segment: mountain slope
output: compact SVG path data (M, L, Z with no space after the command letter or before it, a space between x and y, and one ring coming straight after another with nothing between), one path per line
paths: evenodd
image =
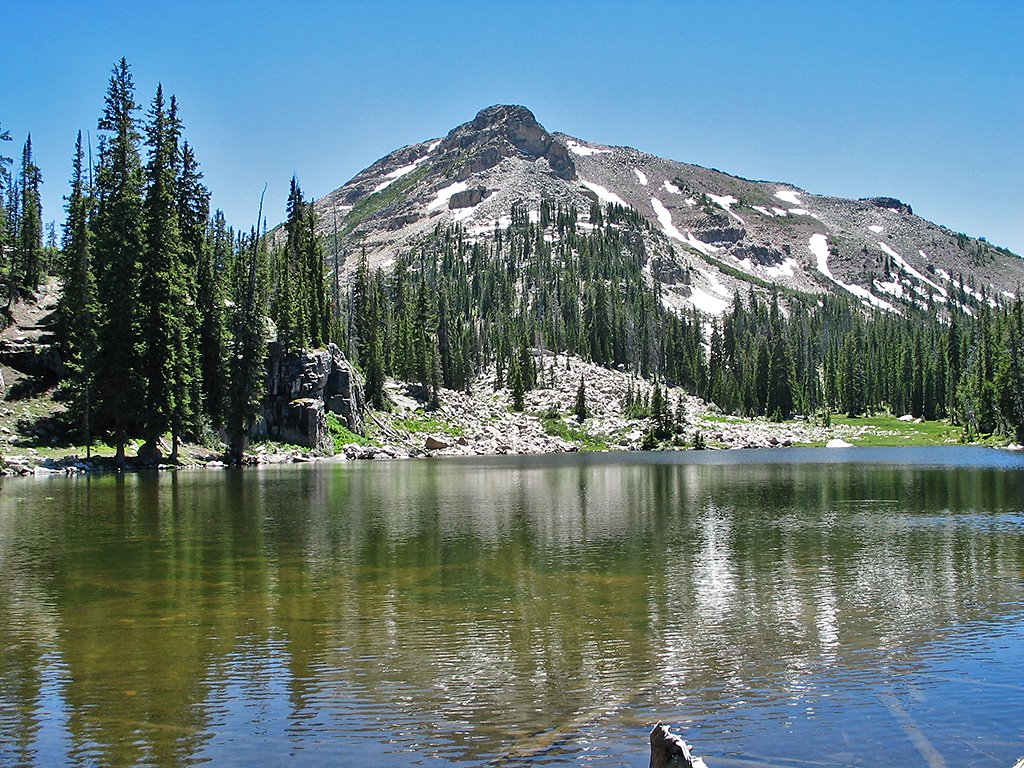
M352 271L357 253L366 252L373 265L387 265L395 256L425 243L440 225L460 224L467 237L482 237L510 223L513 206L525 206L535 218L543 200L577 208L580 228L592 227L601 207L612 204L634 208L649 225L643 228L650 276L663 284L662 298L668 306L719 314L727 308L736 292L768 283L808 293L849 293L875 308L898 312L901 304L944 304L954 293L964 300L992 302L1011 295L1024 280L1024 261L1008 251L946 229L914 215L910 206L891 198L852 200L811 194L786 183L748 180L714 170L656 157L628 147L609 147L545 129L525 107L501 105L488 108L444 137L413 144L389 154L316 203L321 235L346 258L341 270Z

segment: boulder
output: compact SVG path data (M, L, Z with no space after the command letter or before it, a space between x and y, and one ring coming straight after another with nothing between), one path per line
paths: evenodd
M450 447L450 443L442 439L436 437L432 435L428 435L423 446L428 450L443 450Z
M163 458L163 455L159 445L156 442L148 441L140 446L137 452L138 464L145 466L155 466L160 464Z
M449 199L448 207L452 210L472 207L479 204L486 196L486 190L482 187L475 187L453 194Z

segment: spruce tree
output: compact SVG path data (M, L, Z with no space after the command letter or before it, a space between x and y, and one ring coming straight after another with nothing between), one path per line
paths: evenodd
M29 135L23 148L21 169L18 180L20 205L17 245L17 258L12 277L15 289L22 295L31 295L40 284L43 261L43 232L41 202L39 187L42 181L40 169L35 164L32 151L31 135Z
M268 306L267 298L265 238L258 236L254 227L247 241L240 246L234 284L231 291L232 303L228 323L231 334L227 390L227 411L226 418L230 456L240 462L248 445L252 429L260 415L264 386L264 367L267 351L267 336L265 330L265 316ZM262 199L259 213L262 220Z
M579 385L576 394L574 407L574 411L577 421L581 423L586 420L588 414L585 383L584 376L581 374Z
M147 186L144 207L145 246L140 272L139 299L142 316L143 355L142 373L145 384L143 435L153 445L168 428L172 434L172 458L176 458L182 433L191 424L194 363L190 334L195 326L194 300L189 291L194 279L186 274L178 212L179 152L180 129L173 103L170 109L165 105L162 86L158 86L150 111L146 130L149 158L146 168Z
M71 191L66 205L67 218L64 226L63 259L59 275L62 291L58 305L59 327L59 340L62 358L68 371L72 410L83 424L83 438L89 452L92 444L91 415L92 361L96 346L96 320L97 316L96 287L92 266L91 220L95 205L85 174L82 135L79 130L76 142L71 181Z
M8 217L6 201L11 190L10 166L13 159L0 151L0 270L8 266L10 244L12 239L9 230L10 222ZM9 131L4 129L0 125L0 142L11 142L11 137Z
M99 303L98 341L92 378L95 383L97 427L107 434L115 447L118 466L125 464L125 442L141 427L144 384L140 351L143 347L139 319L139 269L144 248L143 173L139 152L140 136L137 125L134 86L126 60L122 58L113 70L99 127L103 134L96 185L98 204L96 218L95 257Z

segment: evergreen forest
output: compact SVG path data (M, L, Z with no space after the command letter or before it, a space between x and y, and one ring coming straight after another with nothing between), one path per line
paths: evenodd
M61 285L57 333L67 374L61 386L73 426L87 443L106 441L123 461L129 439L152 444L169 435L175 455L181 442L224 443L236 457L245 449L260 415L269 340L292 352L336 343L364 373L368 401L375 409L387 409L386 379L418 383L434 404L444 389L469 391L488 373L521 410L524 393L544 383L534 350L568 353L653 383L658 403L637 396L625 405L650 414L661 431L671 407L660 400L661 385L679 386L728 412L777 420L882 411L962 424L969 437L995 434L1024 443L1024 303L1020 297L988 301L962 289L942 304L900 304L898 313L870 309L850 295L808 295L755 283L720 317L668 310L646 268L649 225L636 210L592 204L587 228L579 226L577 209L542 200L538 212L517 206L508 226L471 239L459 225L440 226L412 251L395 253L387 269L373 268L364 254L340 250L337 235L323 235L313 205L293 177L283 225L269 232L260 206L253 222L235 227L211 207L196 149L188 141L179 103L159 87L145 106L139 102L128 63L123 59L113 68L92 141L69 135L70 176L61 232L44 226L39 191L43 180L27 137L19 158L0 156L0 263L8 321L13 304L30 296L52 274ZM586 418L585 382L581 380L575 413ZM11 140L0 124L0 155Z

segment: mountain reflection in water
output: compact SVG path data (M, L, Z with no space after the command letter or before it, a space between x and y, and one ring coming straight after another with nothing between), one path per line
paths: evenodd
M5 482L0 512L0 764L215 765L423 764L646 765L646 732L657 719L676 725L707 759L813 760L822 765L856 765L880 754L893 765L928 765L927 744L949 764L1008 766L1024 749L1018 714L1024 710L1024 472L1003 454L915 464L912 450L881 461L794 461L779 453L729 457L592 455L275 467L256 470Z

